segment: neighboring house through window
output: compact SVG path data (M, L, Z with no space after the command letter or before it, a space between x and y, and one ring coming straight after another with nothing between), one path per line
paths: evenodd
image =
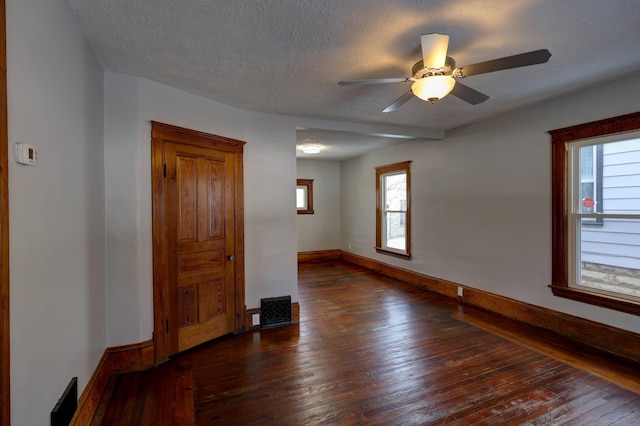
M552 131L553 207L553 249L552 288L555 295L635 314L640 314L640 113L624 116Z
M592 145L581 146L579 153L580 157L579 161L580 165L579 171L581 198L580 209L581 213L603 213L603 150L604 146L601 144ZM588 225L602 225L602 218L596 218L584 219L583 224Z

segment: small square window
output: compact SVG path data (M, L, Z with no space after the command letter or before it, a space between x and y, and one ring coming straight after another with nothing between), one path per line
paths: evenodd
M298 214L314 214L313 205L313 179L297 179L296 198L296 206Z

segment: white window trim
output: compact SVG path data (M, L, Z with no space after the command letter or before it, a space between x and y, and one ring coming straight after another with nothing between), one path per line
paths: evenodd
M570 179L567 186L568 198L571 202L568 206L567 218L568 222L568 287L574 288L613 297L640 302L640 297L583 286L579 281L581 274L581 263L578 259L581 252L580 240L581 232L580 224L582 219L625 219L640 220L640 214L616 214L593 212L595 213L581 213L580 186L582 182L580 171L580 148L587 146L594 146L595 152L595 145L617 142L640 138L640 131L635 131L601 137L592 138L565 143L565 147L569 155L568 162L568 175ZM594 199L597 190L594 184ZM594 173L596 168L594 155ZM594 174L594 183L596 178Z
M376 244L375 248L378 253L389 254L405 258L411 258L411 201L410 203L411 194L410 161L377 167L376 168ZM395 211L385 209L385 205L386 191L384 187L384 178L396 174L406 174L406 210L397 212L405 213L405 250L401 250L391 247L386 244L386 213Z

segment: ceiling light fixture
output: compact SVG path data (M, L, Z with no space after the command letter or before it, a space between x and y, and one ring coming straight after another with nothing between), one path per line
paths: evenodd
M448 95L453 89L455 85L455 81L450 75L431 75L415 81L411 87L412 92L419 98L432 103Z
M305 145L302 147L302 151L306 154L316 154L320 152L321 151L321 147L318 145Z

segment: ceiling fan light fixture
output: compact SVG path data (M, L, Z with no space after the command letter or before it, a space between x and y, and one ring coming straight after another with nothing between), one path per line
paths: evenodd
M321 150L321 146L317 145L305 145L302 147L302 151L306 154L318 154Z
M448 95L453 89L455 85L455 79L448 75L435 75L425 77L414 82L411 87L412 92L421 99L432 103Z

